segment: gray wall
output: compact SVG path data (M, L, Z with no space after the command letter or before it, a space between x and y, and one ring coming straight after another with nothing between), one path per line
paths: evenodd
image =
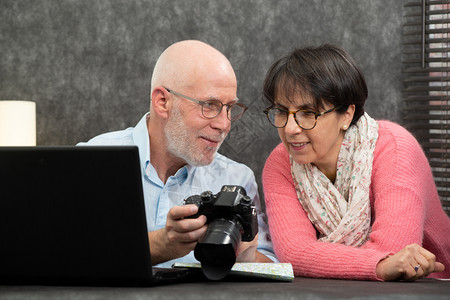
M262 83L266 70L274 60L296 46L315 45L330 42L341 46L352 54L365 73L369 88L369 97L365 110L374 117L401 122L401 27L404 1L379 0L140 0L0 0L0 99L31 99L37 102L37 132L38 145L71 145L108 131L134 126L149 107L149 84L153 67L158 56L169 45L182 39L198 39L209 43L224 53L234 66L238 80L238 95L250 109L242 120L233 125L231 132L220 152L238 161L245 162L254 170L259 182L265 159L279 142L276 130L270 127L261 111L264 107L260 99Z

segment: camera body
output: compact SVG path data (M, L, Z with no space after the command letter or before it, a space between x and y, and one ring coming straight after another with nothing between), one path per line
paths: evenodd
M194 255L197 260L201 262L201 268L204 275L211 280L219 280L225 277L230 271L236 260L238 246L241 241L252 241L258 232L258 226L256 208L254 202L246 193L245 189L241 186L229 185L224 185L218 193L214 195L211 191L206 191L198 195L194 195L185 199L185 204L194 204L198 206L198 212L188 218L196 218L201 215L205 215L207 218L208 228L205 234L197 243L194 250Z
M201 215L205 215L207 218L207 223L211 223L218 219L236 220L241 226L242 241L252 241L257 233L258 231L258 225L255 205L253 201L246 193L245 189L241 186L229 185L224 185L221 189L221 191L214 195L211 191L207 191L203 192L199 195L194 195L185 199L185 204L194 204L199 207L198 212L189 218L196 218Z

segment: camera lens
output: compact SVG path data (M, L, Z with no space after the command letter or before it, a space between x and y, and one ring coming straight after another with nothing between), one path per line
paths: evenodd
M203 239L198 242L195 248L194 253L196 259L200 261L202 266L202 271L207 278L213 280L219 280L224 278L230 271L236 260L236 254L237 248L241 240L241 225L237 219L227 220L229 219L217 219L210 223L207 231Z

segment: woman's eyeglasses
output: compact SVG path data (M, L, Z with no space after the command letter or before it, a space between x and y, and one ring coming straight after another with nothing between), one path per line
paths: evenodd
M305 130L311 130L316 126L318 117L334 111L335 110L340 108L341 106L334 107L329 110L319 113L313 111L300 109L296 111L291 111L276 107L272 106L263 111L266 115L269 121L274 127L278 128L282 128L286 126L290 114L294 114L294 119L299 127Z

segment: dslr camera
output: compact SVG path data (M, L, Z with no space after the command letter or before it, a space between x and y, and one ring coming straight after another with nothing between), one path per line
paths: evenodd
M209 279L216 280L224 278L230 271L236 260L237 249L239 245L240 241L252 241L255 237L258 231L258 226L256 210L254 202L246 193L244 187L233 185L224 185L218 193L214 195L211 191L206 191L198 195L194 195L189 197L184 200L184 204L194 204L198 206L198 212L188 218L196 218L201 215L207 216L208 229L203 238L199 240L194 250L195 258L201 262L203 274Z

